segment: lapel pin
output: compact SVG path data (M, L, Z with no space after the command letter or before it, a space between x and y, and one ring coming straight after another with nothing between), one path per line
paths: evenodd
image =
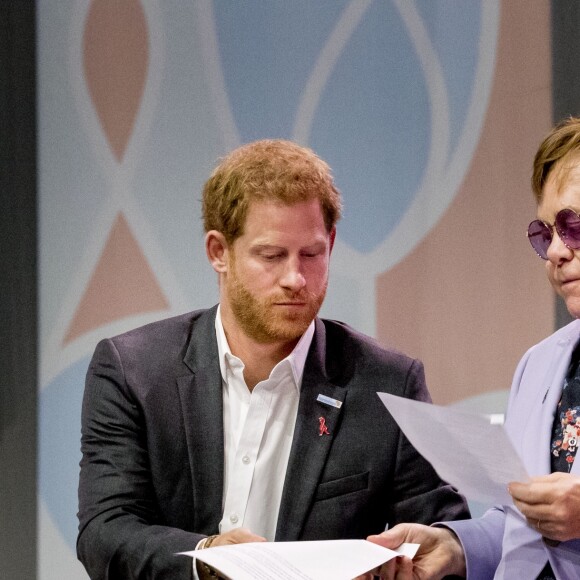
M335 408L339 409L342 405L342 401L340 401L324 395L320 393L317 397L317 401Z
M330 435L330 434L326 425L326 423L325 418L321 416L320 418L319 416L319 436L326 435Z

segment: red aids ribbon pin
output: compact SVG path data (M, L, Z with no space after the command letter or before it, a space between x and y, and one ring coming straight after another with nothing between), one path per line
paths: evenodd
M321 416L320 418L319 416L319 436L322 436L323 434L328 435L330 434L326 425L325 418Z

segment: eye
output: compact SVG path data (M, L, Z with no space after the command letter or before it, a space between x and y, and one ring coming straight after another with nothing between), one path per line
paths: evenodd
M306 250L301 252L301 255L306 258L315 258L325 253L325 249L323 248L318 248L316 249Z
M264 253L262 254L261 255L262 259L266 260L267 261L275 261L281 258L283 254L279 253Z

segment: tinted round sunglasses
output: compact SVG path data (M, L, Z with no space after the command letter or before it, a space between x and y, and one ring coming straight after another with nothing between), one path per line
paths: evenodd
M547 252L553 238L553 229L555 228L561 240L569 249L574 250L580 249L580 215L571 209L567 208L558 212L553 226L537 219L531 222L528 227L527 235L531 245L541 259L548 260Z

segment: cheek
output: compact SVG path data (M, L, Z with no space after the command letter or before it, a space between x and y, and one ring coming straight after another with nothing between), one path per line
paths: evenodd
M235 268L235 276L245 286L255 288L267 285L267 280L271 279L273 275L273 268L266 267L258 260L249 259L241 263L236 263Z
M308 281L312 282L314 284L319 284L327 280L329 270L328 267L328 261L321 261L315 263L309 264L305 269L305 275Z
M552 266L546 265L546 273L549 281L553 288L556 292L557 293L561 295L561 290L559 286L555 281L554 275L555 273L555 268Z
M569 312L569 313L573 318L580 319L580 300L576 299L578 300L570 300L566 301L566 306Z
M271 292L276 283L278 276L274 269L271 269L259 267L251 267L244 271L244 272L239 280L246 289L256 296L262 296Z

